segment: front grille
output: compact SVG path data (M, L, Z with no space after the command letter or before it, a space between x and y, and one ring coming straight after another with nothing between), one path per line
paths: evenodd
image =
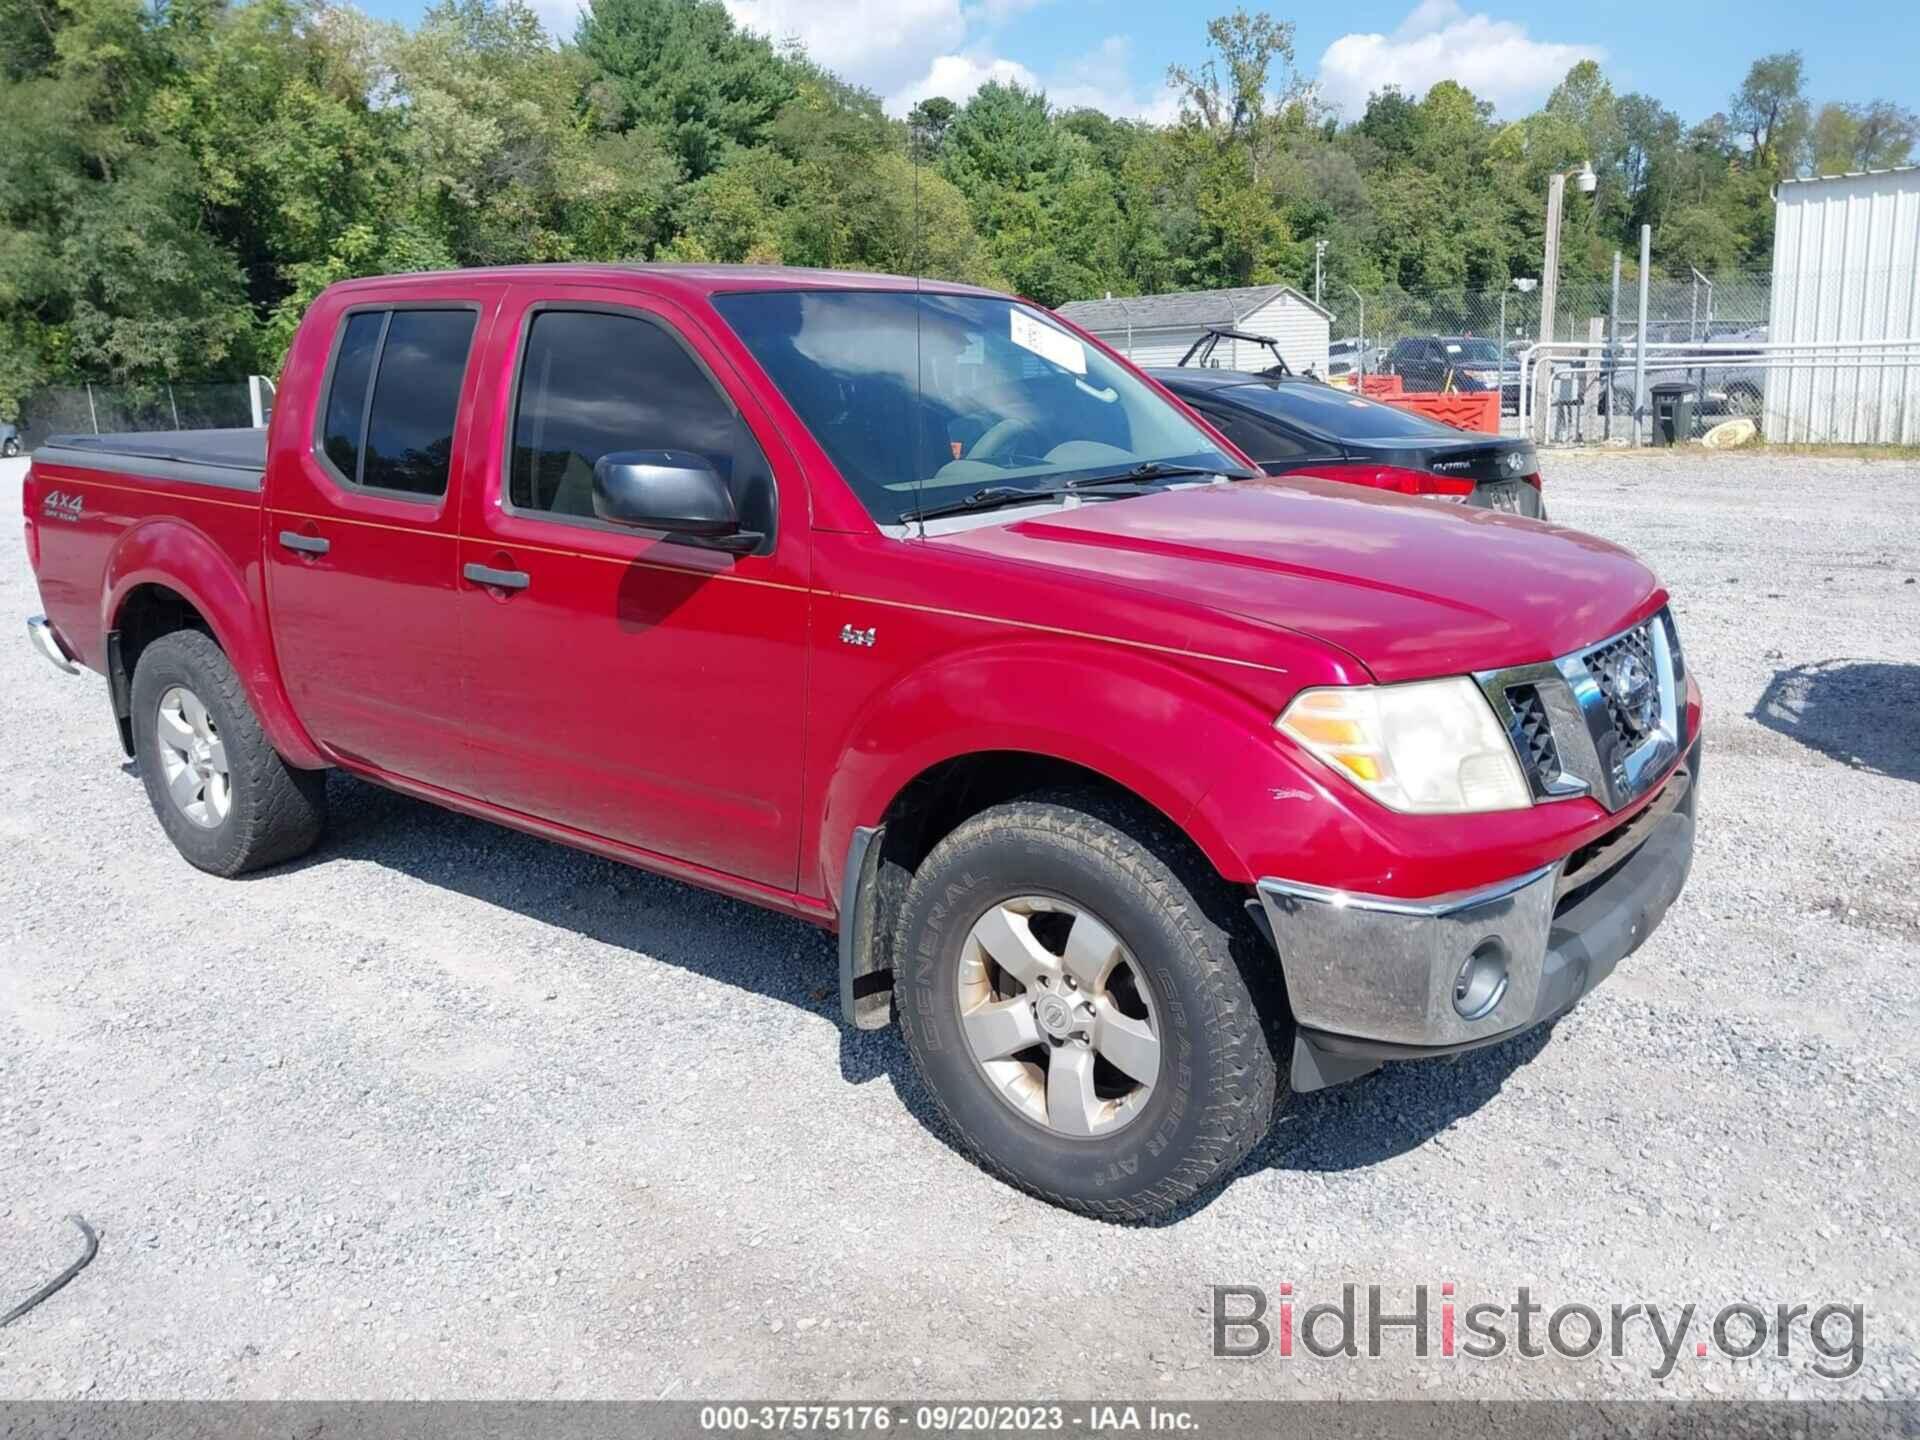
M1664 610L1633 628L1557 659L1476 674L1504 728L1537 800L1553 800L1591 794L1611 810L1620 810L1665 776L1687 745L1684 678L1671 616Z
M1636 627L1582 657L1598 686L1609 716L1626 749L1634 748L1659 725L1659 685L1651 628L1652 621Z
M1514 717L1514 733L1522 760L1537 793L1541 793L1562 774L1562 767L1547 708L1535 685L1526 684L1508 688L1507 695Z

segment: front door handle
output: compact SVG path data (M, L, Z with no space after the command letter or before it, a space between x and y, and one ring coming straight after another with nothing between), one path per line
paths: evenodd
M330 542L324 538L302 534L288 530L282 530L278 536L278 543L285 548L302 553L314 555L325 555L330 549Z
M477 584L508 590L525 590L530 584L530 576L525 571L498 569L475 563L464 565L463 573L466 579Z

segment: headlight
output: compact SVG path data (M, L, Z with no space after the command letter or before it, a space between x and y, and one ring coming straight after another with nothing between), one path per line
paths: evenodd
M1301 692L1276 722L1278 728L1392 810L1415 813L1466 813L1526 808L1532 797L1511 745L1480 688L1468 677L1456 677L1405 684L1325 688Z

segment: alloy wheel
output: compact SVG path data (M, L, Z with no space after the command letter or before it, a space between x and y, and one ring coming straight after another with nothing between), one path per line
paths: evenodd
M204 703L189 689L176 685L163 693L158 706L156 730L160 762L166 789L174 805L194 824L212 830L224 822L231 808L232 788L225 749L215 724Z
M1144 978L1127 948L1105 923L1083 907L1055 897L1023 896L997 903L976 921L966 939L957 977L960 1020L972 1054L997 1096L1022 1116L1053 1132L1073 1136L1097 1136L1115 1131L1139 1117L1158 1079L1162 1061L1160 1033Z

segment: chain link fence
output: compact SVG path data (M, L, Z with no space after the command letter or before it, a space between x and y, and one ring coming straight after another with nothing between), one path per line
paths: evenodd
M19 423L22 448L31 450L57 435L247 427L255 423L248 380L187 384L46 386L24 398Z
M1810 277L1775 289L1770 272L1747 271L1651 277L1647 287L1645 396L1638 396L1635 358L1641 336L1638 280L1563 280L1556 300L1552 340L1563 348L1550 359L1540 402L1528 396L1535 436L1549 443L1608 443L1649 436L1673 394L1654 395L1655 385L1687 389L1691 418L1683 439L1696 438L1729 419L1748 418L1769 442L1920 444L1920 358L1908 342L1920 339L1920 306L1913 277L1893 269L1861 269ZM1326 297L1334 312L1334 345L1369 373L1399 373L1409 389L1501 390L1507 429L1519 428L1521 356L1541 341L1541 293L1510 284L1505 290L1409 291L1395 287Z

